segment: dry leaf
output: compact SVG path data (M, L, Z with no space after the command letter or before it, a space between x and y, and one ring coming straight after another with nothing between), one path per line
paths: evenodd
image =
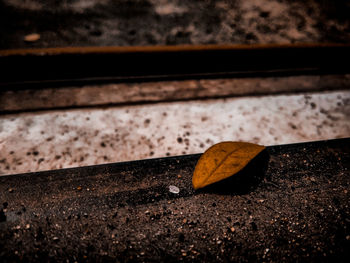
M216 144L206 150L197 163L193 176L192 181L194 189L198 189L222 180L227 178L235 174L241 170L257 155L266 148L260 145L244 142L222 142L217 144Z
M30 34L25 36L24 39L26 42L34 42L40 39L40 35L36 33L32 34Z

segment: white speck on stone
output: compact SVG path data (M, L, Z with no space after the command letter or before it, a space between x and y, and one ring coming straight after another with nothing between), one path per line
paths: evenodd
M169 190L171 193L178 194L180 191L181 190L177 187L173 185L171 185L169 186Z

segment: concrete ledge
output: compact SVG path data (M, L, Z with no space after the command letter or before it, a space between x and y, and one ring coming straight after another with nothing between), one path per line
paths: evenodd
M193 155L129 162L0 177L0 199L2 203L0 229L1 262L24 260L33 261L136 261L239 261L258 261L293 262L297 261L320 262L330 261L345 262L349 260L350 230L350 210L349 206L350 188L350 139L337 140L268 147L266 152L269 156L267 169L262 175L256 172L260 166L255 163L244 175L257 179L253 185L248 180L232 181L237 186L223 190L219 187L195 193L191 186L191 178L194 167L200 155ZM169 191L170 184L180 188L178 195Z
M79 107L87 107L107 105L124 105L148 103L171 101L179 101L195 99L220 98L238 96L260 95L303 92L331 90L345 90L350 88L350 74L337 75L311 75L282 77L219 79L186 80L178 81L166 81L131 83L121 83L77 86L37 89L14 90L0 91L0 112L12 112L36 110Z

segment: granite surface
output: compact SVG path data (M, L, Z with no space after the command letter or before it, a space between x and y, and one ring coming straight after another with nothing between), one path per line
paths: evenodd
M159 103L78 109L20 113L16 114L0 115L0 175L47 170L150 158L200 153L215 143L222 141L246 141L266 145L273 145L305 141L350 137L350 91L328 91L318 93L247 97Z
M223 44L282 43L325 42L350 42L350 2L345 0L333 1L329 0L287 1L283 0L215 1L145 0L70 0L66 1L42 0L0 0L0 49L67 46L116 46L202 44ZM24 41L29 34L39 34L40 39L35 35Z

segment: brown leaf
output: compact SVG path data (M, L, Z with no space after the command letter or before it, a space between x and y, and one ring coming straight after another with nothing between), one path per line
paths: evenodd
M197 163L193 176L192 181L194 189L198 189L222 180L227 178L235 174L241 170L257 155L266 148L260 145L244 142L222 142L217 144L216 144L206 150Z

